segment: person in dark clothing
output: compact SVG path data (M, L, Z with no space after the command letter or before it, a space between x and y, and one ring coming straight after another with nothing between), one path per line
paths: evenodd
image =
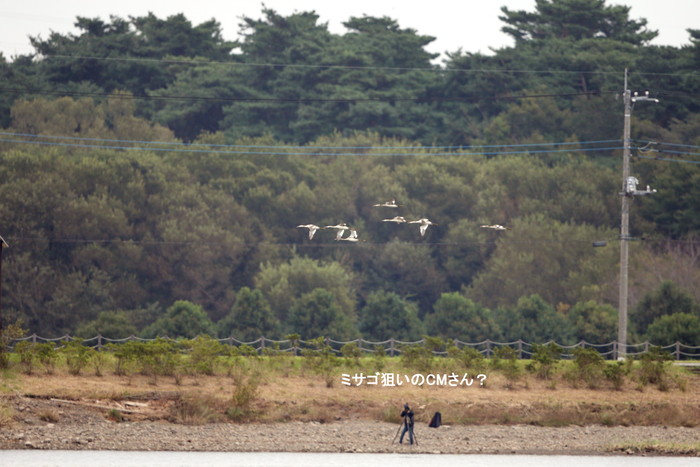
M411 445L414 443L414 435L413 431L414 423L414 413L407 403L406 403L403 410L400 415L403 419L403 423L404 423L399 442L402 443L404 436L407 431L409 434L409 441Z

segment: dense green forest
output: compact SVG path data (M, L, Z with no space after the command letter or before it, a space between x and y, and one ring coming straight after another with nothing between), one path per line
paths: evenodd
M194 336L202 333L245 340L298 333L304 338L418 339L424 334L475 342L482 339L604 343L616 340L624 79L626 70L630 90L651 93L660 102L635 104L632 116L632 174L658 192L633 199L631 211L630 340L700 345L700 64L700 30L688 30L689 45L678 48L648 44L656 36L643 19L629 18L629 7L606 5L604 0L541 0L533 11L502 10L503 29L515 43L486 55L452 51L440 65L425 48L433 40L386 17L348 18L344 34L332 34L313 11L284 16L264 7L259 19L243 18L240 40L226 41L215 19L195 26L185 17L77 18L78 35L52 32L48 38L31 37L34 54L0 59L0 233L9 244L2 256L2 322L22 321L24 327L43 336ZM335 230L321 228L311 237L303 225L332 226L343 222L357 230L357 241L336 240ZM425 217L434 223L421 235L419 224L388 222L398 215L411 222ZM497 223L507 230L483 228ZM394 199L399 207L381 206Z

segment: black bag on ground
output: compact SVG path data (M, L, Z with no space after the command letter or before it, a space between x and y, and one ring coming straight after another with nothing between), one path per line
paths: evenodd
M429 427L433 428L437 428L441 426L441 414L440 412L436 412L432 418L429 424Z

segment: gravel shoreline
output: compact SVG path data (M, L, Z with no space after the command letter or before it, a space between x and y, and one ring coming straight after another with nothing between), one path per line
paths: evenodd
M645 426L594 426L540 427L529 425L442 426L436 429L416 424L417 445L398 444L398 425L384 422L347 419L329 423L309 422L263 423L216 423L201 425L183 425L160 421L113 422L107 419L103 410L61 405L58 420L42 420L43 401L17 402L15 422L0 429L0 449L45 449L78 450L273 452L441 453L446 454L596 454L641 454L632 450L612 450L614 446L653 443L693 445L700 441L700 428Z

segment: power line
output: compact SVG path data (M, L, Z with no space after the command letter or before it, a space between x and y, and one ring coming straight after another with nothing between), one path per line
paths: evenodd
M700 161L666 157L661 157L657 154L665 154L680 156L700 156L700 152L678 151L680 150L667 149L659 146L666 146L690 149L700 149L700 146L675 143L671 143L648 141L636 141L639 143L644 143L646 146L634 148L639 152L635 157L642 159L656 160L672 162L696 164L700 164ZM656 154L658 155L653 156L643 155L644 154Z
M637 157L643 159L647 159L660 161L673 162L681 163L696 164L700 164L700 161L686 160L685 159L669 158L649 156L644 156L638 155L634 157Z
M8 143L81 148L170 152L178 152L251 155L301 155L324 156L347 156L370 155L356 152L342 153L337 150L349 150L356 151L398 149L416 151L410 152L371 154L375 156L451 156L461 155L482 156L512 155L542 153L583 152L618 150L620 146L586 148L576 147L569 149L540 149L544 147L581 146L616 143L620 140L602 140L588 141L508 144L466 146L462 145L448 146L311 146L265 145L209 144L187 144L176 142L77 137L62 135L46 135L11 132L0 132L0 142ZM637 147L636 150L648 153L670 154L684 156L700 156L700 153L653 148ZM695 164L700 164L700 161L654 156L646 156L638 154L636 158ZM98 143L123 143L118 145L65 143L35 140L38 139L53 139L75 141L88 141ZM641 140L635 141L641 143L688 148L700 148L700 146L671 143L658 143ZM488 148L524 148L520 150L506 151L483 151ZM276 149L280 152L261 151L261 149ZM33 138L31 139L11 139L7 137ZM144 146L125 146L125 144L140 144ZM446 150L451 152L432 152L436 150ZM331 152L318 152L320 148ZM151 147L155 145L173 147ZM211 148L232 148L227 150Z
M700 149L700 146L696 145L692 145L676 143L672 143L652 141L638 140L633 140L636 142L641 144L652 145L659 145L677 147L691 148L696 149Z
M391 156L395 157L410 156L423 156L427 157L444 156L458 156L462 155L477 156L522 155L558 153L585 152L618 150L623 146L567 149L542 149L536 150L473 152L413 152L391 153L380 153L372 154L356 152L322 152L314 151L312 147L308 147L306 152L279 152L252 150L228 150L210 149L170 148L134 146L104 145L69 143L27 140L8 139L0 136L0 142L19 144L27 144L47 146L92 149L106 149L130 151L145 151L191 153L200 153L238 155L306 156Z
M134 143L134 144L178 146L188 148L212 147L243 148L288 149L292 148L335 149L405 149L428 150L441 149L464 150L490 148L537 147L546 146L573 146L595 144L606 144L620 142L620 139L606 140L580 141L574 142L569 141L540 143L533 143L486 145L467 146L463 145L443 146L340 146L301 146L279 145L246 145L226 144L192 143L116 139L71 136L67 135L51 135L15 132L6 132L0 131L0 136L27 137L41 139L51 139L102 142Z
M700 153L695 153L684 151L677 151L665 149L653 149L648 152L654 152L666 154L672 154L688 156L700 156Z

